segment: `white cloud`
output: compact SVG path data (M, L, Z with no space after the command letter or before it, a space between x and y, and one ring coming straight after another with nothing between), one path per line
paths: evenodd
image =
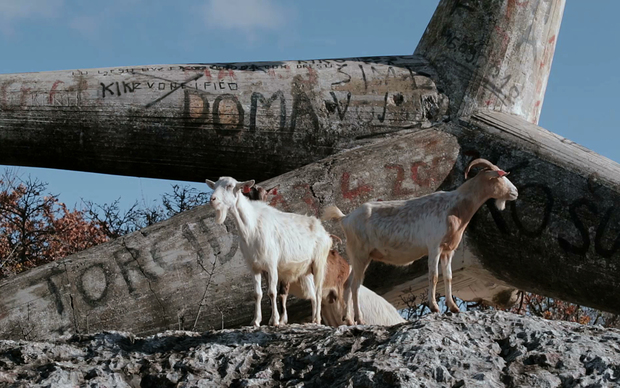
M35 17L41 17L46 18L56 16L63 4L63 0L0 0L0 17L8 21L19 19Z
M6 35L12 35L14 32L13 24L20 19L37 18L52 18L58 16L59 12L63 5L63 0L0 0L0 31Z
M236 30L249 33L259 29L268 30L276 30L285 26L292 15L291 11L273 0L207 0L204 10L206 23L209 27Z

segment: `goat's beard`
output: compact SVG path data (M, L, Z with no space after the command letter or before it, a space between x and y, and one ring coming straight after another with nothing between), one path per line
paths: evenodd
M498 210L503 211L505 208L506 204L506 200L496 199L495 204Z
M220 224L220 225L224 223L226 219L227 215L227 209L225 208L221 209L217 209L215 210L216 212L215 220L216 224Z

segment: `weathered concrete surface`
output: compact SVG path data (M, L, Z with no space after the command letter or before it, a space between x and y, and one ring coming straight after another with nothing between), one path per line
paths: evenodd
M438 84L450 98L451 116L456 118L469 115L480 108L515 114L532 123L538 123L566 0L534 0L530 1L504 0L445 0L440 3L414 53L428 59L438 73Z
M108 332L67 338L52 342L0 341L0 386L13 387L79 386L147 387L260 387L422 387L609 387L620 385L620 331L502 313L469 312L454 316L430 315L416 322L387 327L362 326L333 328L293 325L278 329L271 328L213 331L203 333L171 331L144 338L121 332Z
M0 75L0 164L57 168L93 172L202 182L206 178L216 179L223 174L261 180L273 177L356 145L359 140L408 128L426 127L441 120L447 109L447 98L439 93L429 75L432 71L422 58L413 55L323 60L249 63L164 65Z

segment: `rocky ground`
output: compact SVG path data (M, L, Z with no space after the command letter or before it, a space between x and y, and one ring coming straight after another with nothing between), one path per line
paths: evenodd
M313 325L290 325L283 328L260 327L199 333L170 331L146 338L135 337L129 333L113 332L73 336L52 342L0 341L0 387L59 387L68 386L109 387L207 387L222 386L255 387L289 386L302 387L385 387L389 386L440 387L599 387L620 386L620 331L520 316L501 312L470 312L457 315L430 315L416 322L389 327L364 326L332 328Z

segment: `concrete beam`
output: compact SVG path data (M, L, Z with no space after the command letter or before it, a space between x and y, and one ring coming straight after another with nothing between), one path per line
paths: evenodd
M431 77L432 69L417 55L322 60L248 63L163 65L0 75L0 164L54 168L123 175L203 182L205 178L216 179L221 175L264 180L321 159L342 150L365 144L368 139L409 128L429 127L442 119L448 107L448 101L437 89Z

